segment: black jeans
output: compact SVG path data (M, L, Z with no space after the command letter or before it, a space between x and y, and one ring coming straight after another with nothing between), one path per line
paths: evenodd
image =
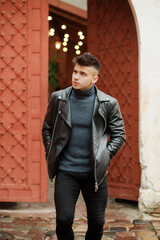
M74 234L72 229L73 219L74 221L75 206L80 192L81 190L86 205L87 211L88 225L88 229L86 233L85 240L100 240L103 234L104 218L108 195L108 191L107 178L104 179L102 183L101 183L97 192L95 192L94 185L94 178L92 173L83 173L71 172L59 170L56 176L55 185L55 191L54 195L55 199L56 215L56 233L59 240L74 240Z

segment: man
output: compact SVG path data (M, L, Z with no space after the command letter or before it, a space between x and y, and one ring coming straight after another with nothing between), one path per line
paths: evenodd
M52 93L43 125L42 130L43 141L45 148L48 172L51 181L56 174L54 197L55 195L56 219L56 233L59 240L73 240L74 236L72 228L74 218L75 206L81 190L87 209L88 227L85 238L87 240L101 240L103 233L104 217L108 194L106 173L111 159L117 152L125 142L125 131L122 117L117 100L111 96L107 95L96 88L95 85L99 78L98 76L100 68L100 64L97 58L89 53L85 53L73 59L74 67L72 78L72 87ZM107 142L109 134L110 140Z

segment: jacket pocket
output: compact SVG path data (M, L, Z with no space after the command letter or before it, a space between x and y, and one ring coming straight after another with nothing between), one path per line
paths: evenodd
M107 149L106 142L106 136L103 136L101 139L99 146L98 152L96 158L95 165L96 163L96 178L98 183L102 182L101 181L104 177L110 164L110 159L109 150Z
M108 167L110 163L110 156L109 151L106 146L104 148L100 147L102 148L99 148L98 153L96 159L96 163L97 167L106 168L104 169L108 168Z

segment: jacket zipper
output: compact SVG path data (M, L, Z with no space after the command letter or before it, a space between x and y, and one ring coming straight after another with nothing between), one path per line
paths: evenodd
M94 170L95 184L95 192L97 192L98 188L98 186L96 174L96 157L95 159Z
M103 181L108 172L107 170L105 174L99 183L98 185L96 175L95 178L95 192L97 192L99 186Z

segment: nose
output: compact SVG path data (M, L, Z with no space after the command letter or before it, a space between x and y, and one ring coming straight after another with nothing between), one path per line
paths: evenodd
M79 79L79 73L74 73L74 79L77 80Z

